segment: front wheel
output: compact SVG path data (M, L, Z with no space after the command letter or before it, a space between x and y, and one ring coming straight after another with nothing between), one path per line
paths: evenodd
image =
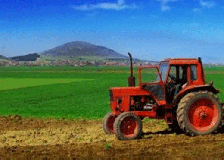
M104 118L103 121L103 129L106 134L112 134L114 131L114 125L115 119L116 117L110 112L111 113L107 113Z
M133 113L131 112L125 112L121 114L116 118L114 125L114 132L116 136L119 140L131 140L139 138L142 136L142 122L140 118Z
M214 133L216 131L221 127L222 123L222 109L221 105L219 101L213 93L205 91L198 91L200 92L195 92L189 93L182 98L178 106L177 113L177 120L180 127L185 132L190 135L201 135Z

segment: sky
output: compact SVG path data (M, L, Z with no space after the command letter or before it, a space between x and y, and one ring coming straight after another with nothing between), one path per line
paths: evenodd
M97 45L101 45L114 50L124 55L130 52L134 58L156 61L171 57L177 58L178 57L202 57L202 60L207 63L224 63L224 1L212 0L97 0L4 0L0 0L0 54L8 57L33 53L38 53L68 42L77 41L85 41Z

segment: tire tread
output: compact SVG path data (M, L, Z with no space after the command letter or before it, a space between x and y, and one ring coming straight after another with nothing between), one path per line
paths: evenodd
M196 97L202 95L206 96L206 94L208 98L212 98L211 97L221 106L221 104L219 100L215 94L211 92L205 91L199 91L197 92L193 92L189 93L182 98L178 105L177 112L177 120L180 127L187 135L195 136L200 134L195 132L194 132L190 130L185 121L185 116L187 116L185 112L186 112L187 103L194 97ZM222 123L221 124L220 121L217 128L215 131L211 131L213 132L217 131L222 125ZM223 117L224 115L223 115L224 113L221 113L221 122L222 122ZM223 108L222 110L224 110L224 105Z

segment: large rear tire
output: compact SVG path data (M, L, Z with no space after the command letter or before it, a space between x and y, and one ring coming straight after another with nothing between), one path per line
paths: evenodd
M177 120L180 127L186 134L194 136L195 135L201 135L210 134L215 132L221 127L222 123L223 112L222 111L222 107L218 99L213 93L205 91L198 91L200 92L195 92L189 93L182 98L178 106L177 111Z
M142 122L140 118L141 117L136 116L134 113L130 112L125 112L121 114L116 118L114 125L114 132L116 136L119 140L131 140L140 138L142 135Z
M114 130L114 125L115 119L116 117L110 112L111 113L107 113L104 118L103 121L103 129L106 134L113 134Z

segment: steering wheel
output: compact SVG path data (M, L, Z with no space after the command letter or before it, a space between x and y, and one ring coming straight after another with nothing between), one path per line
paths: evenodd
M176 79L173 75L169 74L168 75L171 79L171 80L174 84L176 81Z

